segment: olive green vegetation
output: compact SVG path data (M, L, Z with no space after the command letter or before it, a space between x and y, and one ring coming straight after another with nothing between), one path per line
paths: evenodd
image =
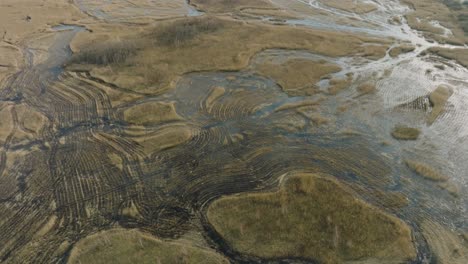
M402 126L398 126L396 127L395 127L391 134L395 139L404 140L417 140L420 134L420 130L416 128L406 127Z
M429 165L424 163L412 160L406 160L405 162L408 167L419 175L427 179L434 181L447 181L448 177L447 176L440 173L440 172Z
M134 230L115 229L104 231L87 237L78 242L72 250L68 263L91 263L95 264L106 263L121 264L134 263L191 263L195 264L202 263L212 264L229 263L227 259L213 251L206 249L195 247L191 245L173 242L166 242L155 238L150 235Z
M242 253L265 258L285 258L289 257L304 258L317 261L321 263L338 263L355 260L394 261L398 263L415 258L415 250L412 241L410 228L402 221L356 198L348 189L330 176L314 174L296 174L289 177L277 192L269 193L254 193L225 197L215 201L209 206L207 214L208 219L215 229L233 249Z
M277 9L269 1L265 0L191 0L191 4L205 11L212 12L234 12L243 9L253 8L254 9Z

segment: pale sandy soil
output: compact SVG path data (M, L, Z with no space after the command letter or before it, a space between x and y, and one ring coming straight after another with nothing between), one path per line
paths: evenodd
M34 42L30 39L35 37L44 38L44 34L53 26L63 23L73 23L85 17L75 6L68 1L64 0L1 0L0 6L0 81L6 76L15 72L25 63L24 50L23 50L25 42ZM43 49L49 45L42 45Z
M190 7L185 0L159 0L155 1L141 0L118 0L110 1L88 0L74 0L77 6L89 15L99 19L115 21L130 20L140 20L145 18L156 19L162 19L188 15L190 11Z

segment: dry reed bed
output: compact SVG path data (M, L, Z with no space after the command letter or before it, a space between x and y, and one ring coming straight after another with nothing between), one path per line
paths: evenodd
M73 49L78 52L69 66L69 70L88 70L94 76L121 87L141 92L156 93L161 93L174 85L176 80L183 74L190 72L207 71L233 71L243 69L248 65L250 58L260 51L273 48L286 49L303 49L320 54L335 57L343 56L364 55L373 58L384 57L387 45L386 41L346 34L321 31L308 29L266 25L261 23L248 23L236 21L230 19L206 16L202 18L191 18L179 19L172 21L160 22L157 28L150 28L142 33L122 35L122 41L113 41L109 38L110 33L81 33L72 45ZM104 44L88 45L93 38L98 39L110 39ZM117 51L121 50L119 55L106 50ZM362 45L365 43L373 43L373 45ZM109 31L114 32L118 28L114 28Z

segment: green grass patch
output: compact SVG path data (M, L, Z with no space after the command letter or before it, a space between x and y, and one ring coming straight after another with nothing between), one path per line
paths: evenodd
M95 234L87 237L79 241L72 250L68 263L72 264L77 263L83 263L104 264L111 263L115 264L142 263L191 263L195 264L202 263L214 264L225 263L230 263L227 259L211 250L195 247L191 245L174 242L168 242L157 239L148 234L134 230L114 229Z
M278 192L268 193L245 194L221 198L210 205L207 213L208 219L215 229L227 242L234 249L242 253L265 258L304 258L318 261L322 263L339 263L345 261L373 259L378 261L393 260L397 262L415 258L415 250L412 242L410 229L404 222L358 199L344 186L330 177L307 174L298 174L288 178Z
M421 133L419 129L415 128L400 126L396 126L398 127L395 127L391 134L395 139L404 140L417 140L420 134Z

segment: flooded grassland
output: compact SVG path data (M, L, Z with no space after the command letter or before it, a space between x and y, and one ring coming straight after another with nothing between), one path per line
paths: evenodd
M0 7L3 36L0 46L0 239L0 263L387 263L468 263L468 134L467 3L453 0L355 1L250 0L132 1L56 0L43 2L6 0Z

